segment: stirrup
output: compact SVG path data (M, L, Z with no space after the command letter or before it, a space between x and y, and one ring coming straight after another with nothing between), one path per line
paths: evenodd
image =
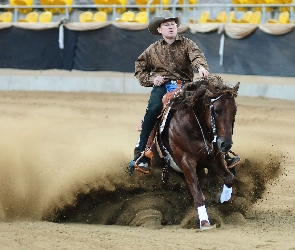
M241 160L239 156L232 151L230 150L229 152L234 155L234 157L230 157L227 153L225 156L225 159L227 166L228 170L229 169L233 168L240 164ZM229 158L226 159L226 157L227 157Z
M148 174L152 171L151 170L148 163L139 162L141 163L137 164L135 162L134 168L135 166L135 169L143 173Z
M148 162L141 162L141 160L144 156L145 157L150 160L149 161L150 163L151 159L151 158L153 154L150 148L142 152L141 154L134 163L134 168L139 171L143 173L148 174L151 172L151 169Z

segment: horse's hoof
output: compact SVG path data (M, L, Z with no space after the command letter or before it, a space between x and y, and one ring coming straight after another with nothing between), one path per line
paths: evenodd
M211 230L212 229L216 229L216 224L212 225L208 224L206 224L200 227L201 232L202 231Z

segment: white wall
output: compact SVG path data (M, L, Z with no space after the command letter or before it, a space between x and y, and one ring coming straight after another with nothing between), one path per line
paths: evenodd
M0 91L46 91L69 92L91 92L114 93L143 94L151 92L151 88L141 87L132 73L108 72L95 72L73 71L51 70L42 71L24 70L2 69L0 71ZM295 100L295 78L285 77L252 76L238 75L232 75L220 74L220 75L226 83L233 85L240 81L239 95L244 96L274 98L290 100Z

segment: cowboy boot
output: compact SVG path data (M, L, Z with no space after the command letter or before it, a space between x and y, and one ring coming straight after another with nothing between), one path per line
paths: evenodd
M227 166L230 166L234 164L239 161L240 161L240 157L238 156L230 157L228 153L226 153L225 156L225 160L227 164Z
M126 170L126 172L132 175L134 171L134 169L140 170L138 171L145 173L149 173L150 171L150 165L149 167L150 160L148 157L144 156L141 157L142 153L143 152L137 152L135 155L133 160L129 162L128 166Z

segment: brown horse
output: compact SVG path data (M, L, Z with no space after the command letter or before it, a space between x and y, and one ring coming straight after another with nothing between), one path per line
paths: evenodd
M199 216L201 230L205 230L213 228L210 224L205 204L205 198L201 190L197 174L198 169L205 168L222 177L224 182L223 189L220 198L220 202L228 201L231 197L234 176L228 169L225 159L225 153L229 152L233 143L232 139L233 127L237 108L235 101L239 87L239 83L232 87L225 85L220 77L214 75L186 85L183 89L177 91L169 102L163 116L167 118L166 124L160 124L156 139L157 150L159 154L166 162L166 167L163 172L164 176L168 165L179 172L183 172L187 183L193 197L195 206Z

